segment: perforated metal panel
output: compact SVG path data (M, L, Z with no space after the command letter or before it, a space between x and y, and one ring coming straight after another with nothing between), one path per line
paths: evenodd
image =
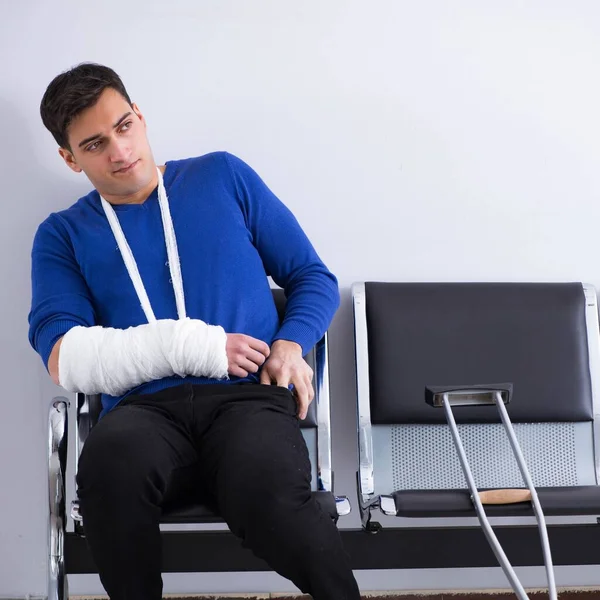
M378 493L388 493L393 490L412 489L464 489L466 485L448 425L404 425L374 428L375 485ZM535 485L542 487L586 485L595 483L593 464L586 455L591 448L591 426L586 423L543 423L535 424L517 423L514 428ZM460 424L458 428L478 488L524 487L523 481L502 424Z

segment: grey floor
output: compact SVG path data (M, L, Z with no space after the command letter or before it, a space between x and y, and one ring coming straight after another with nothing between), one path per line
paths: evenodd
M507 592L453 592L441 593L437 592L411 593L374 593L363 596L364 600L375 600L379 599L386 600L512 600L517 598L514 594ZM310 600L309 596L296 595L256 594L241 595L205 595L183 596L170 595L165 596L165 600ZM600 589L596 590L584 589L580 590L572 589L559 591L559 600L600 600ZM548 593L533 591L529 593L531 600L548 600ZM71 600L101 600L102 596L86 597L71 597Z

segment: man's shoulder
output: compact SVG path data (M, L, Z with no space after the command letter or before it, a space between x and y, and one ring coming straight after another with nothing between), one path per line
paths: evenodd
M81 197L69 207L50 213L40 224L38 228L38 232L46 232L65 233L68 228L69 224L80 221L83 218L89 218L90 212L95 212L100 205L100 201L98 193L93 189L91 192Z
M233 155L227 151L219 150L196 156L186 158L167 161L167 168L172 169L178 174L192 173L196 172L205 174L212 171L228 170L230 161L236 159Z

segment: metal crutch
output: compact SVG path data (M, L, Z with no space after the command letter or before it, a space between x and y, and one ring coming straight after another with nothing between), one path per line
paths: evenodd
M557 600L557 596L550 548L545 520L539 499L509 417L504 405L509 402L513 384L462 387L458 389L437 388L431 387L426 388L426 401L434 407L443 407L450 430L469 489L479 522L492 549L519 600L530 600L504 552L487 518L483 503L506 503L531 501L538 526L542 547L548 586L549 600ZM528 490L494 490L487 492L478 492L458 431L451 406L479 406L496 404L504 427L508 435L511 447Z

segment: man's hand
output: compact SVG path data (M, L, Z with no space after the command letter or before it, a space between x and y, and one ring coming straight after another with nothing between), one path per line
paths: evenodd
M240 377L247 377L249 373L256 373L263 364L270 353L270 348L265 342L244 334L227 334L226 350L228 361L228 370L229 374Z
M290 383L293 384L298 405L298 417L302 420L306 418L308 408L314 397L314 392L312 384L313 371L303 359L301 346L297 343L285 340L278 340L273 343L270 356L264 365L261 374L260 383L268 385L274 383L279 386L288 387Z

